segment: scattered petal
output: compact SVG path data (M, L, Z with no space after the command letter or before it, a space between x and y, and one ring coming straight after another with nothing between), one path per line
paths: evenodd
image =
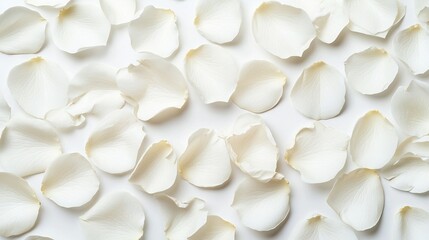
M244 113L238 117L234 123L232 131L233 136L234 135L239 135L243 134L247 132L249 128L255 125L260 125L260 124L265 126L267 131L267 135L273 140L271 141L275 141L273 137L272 136L270 129L265 125L265 123L262 118L258 115L250 113Z
M419 20L423 22L429 22L429 0L415 0L414 2L416 14L417 15Z
M26 3L37 7L48 7L61 8L67 5L70 0L25 0Z
M0 173L0 236L7 237L19 235L28 231L33 227L38 217L40 207L40 203L35 193L24 179L9 173L1 172Z
M423 209L407 206L403 206L400 210L395 216L396 232L394 239L401 240L426 240L429 233L429 228L428 230L429 222L429 213Z
M0 138L1 138L3 131L6 126L6 125L10 118L11 112L11 110L7 103L4 99L0 92Z
M24 239L26 240L54 240L51 238L42 236L32 235L33 236L29 236Z
M194 234L189 238L187 239L192 240L202 240L200 239L209 240L234 240L235 238L235 233L236 229L234 225L218 216L211 215L207 217L207 221L205 225L204 225Z
M349 141L349 137L345 134L332 128L328 128L319 122L315 122L313 128L304 128L299 131L295 138L295 143L293 147L288 150L285 155L285 159L289 165L300 172L302 181L309 183L320 183L329 181L335 177L345 165L347 157L347 149Z
M410 137L404 140L398 147L395 154L395 160L399 160L401 158L405 156L416 156L426 161L429 160L429 135L427 135L420 138L414 137ZM394 161L395 164L398 161Z
M239 68L235 60L231 54L219 46L204 44L197 48L189 51L186 56L185 63L185 67L188 80L195 89L205 104L208 104L218 102L228 102L236 87L239 75Z
M300 113L309 118L316 120L333 118L339 114L344 106L346 90L344 82L344 77L333 67L321 61L315 63L304 70L294 85L291 92L291 100L293 105Z
M267 111L275 106L280 100L283 94L283 90L286 80L286 76L273 64L267 61L261 60L254 60L256 61L251 61L242 67L236 89L232 97L232 101L241 108L252 112L259 113Z
M116 239L127 240L140 239L143 235L143 229L145 221L145 214L143 208L137 198L126 192L114 192L100 199L93 207L80 217L80 223L86 237L86 239L97 240L118 240Z
M111 24L116 25L127 23L131 21L134 17L134 15L136 11L136 0L125 0L121 1L111 0L100 0L100 5L104 13L109 20Z

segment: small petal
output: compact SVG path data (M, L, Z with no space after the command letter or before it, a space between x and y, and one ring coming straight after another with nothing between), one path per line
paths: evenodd
M129 182L139 186L146 192L150 194L158 193L169 189L175 182L177 174L177 165L176 156L172 147L167 141L164 140L150 145L139 161L136 167L129 178Z
M4 237L8 237L22 234L30 230L35 224L38 217L40 207L40 203L35 193L24 179L9 173L0 172L0 236Z
M48 7L61 8L67 5L70 0L25 0L26 3L37 7Z
M249 62L242 67L236 90L232 96L232 101L241 108L252 112L259 113L267 111L275 106L280 100L283 94L283 90L286 80L286 76L273 64L267 61L261 60L255 60Z
M200 34L208 40L216 43L221 44L233 41L238 34L240 30L242 20L240 4L240 0L199 0L196 9L196 16L194 20L194 24Z
M59 14L51 24L52 39L55 44L60 50L73 54L92 48L106 45L109 37L111 27L110 23L99 6L89 3L78 2L72 4L61 10Z
M358 231L363 231L374 227L378 222L382 214L384 206L384 193L380 178L374 170L360 168L343 175L337 180L328 196L327 202L332 209L339 215L342 221Z
M309 183L319 183L326 182L334 178L345 165L347 157L347 149L349 141L349 137L345 134L334 129L326 127L321 122L315 122L313 128L304 128L299 131L295 138L295 145L285 153L285 159L289 165L300 172L302 181Z
M62 147L58 135L50 125L45 121L31 118L13 117L8 123L0 140L0 163L3 170L10 172L22 177L44 172L50 163L62 154Z
M138 199L132 195L126 192L114 192L100 199L93 207L80 217L80 223L86 239L97 240L115 240L119 239L124 240L129 240L140 239L143 235L143 229L145 221L145 213Z
M274 1L262 3L256 10L253 16L253 34L256 41L260 46L270 53L283 59L295 56L301 57L305 50L308 49L311 43L316 36L316 32L314 28L311 20L307 14L303 10Z
M401 143L398 147L395 154L395 160L398 160L402 157L407 156L416 156L426 161L429 160L429 135L427 135L420 138L414 137L410 137L401 142Z
M179 48L179 34L178 32L175 13L169 9L162 9L151 6L146 6L140 16L129 23L129 33L133 49L138 52L147 52L155 54L165 58L173 54Z
M89 138L86 144L86 153L90 160L101 170L113 174L117 174L126 172L134 168L136 162L139 149L145 136L145 133L142 128L142 123L130 112L124 109L115 111L106 116L98 125Z
M252 126L259 125L264 125L266 128L268 137L274 142L275 141L273 137L272 136L270 129L265 125L265 123L262 118L258 115L250 113L244 113L238 117L234 123L232 131L233 136L234 135L240 135L246 133Z
M188 239L191 240L203 240L201 239L208 240L235 240L235 233L236 229L234 225L218 216L211 215L207 217L207 223L202 226L199 230Z
M4 128L5 130L6 125L10 118L11 112L11 110L9 106L5 100L4 99L1 93L0 94L0 138L1 138Z
M317 62L304 70L294 85L291 92L291 100L293 105L300 113L309 118L316 120L333 118L339 114L344 106L346 90L344 82L344 77L333 67L323 62Z
M214 130L204 129L200 129L191 135L188 141L188 145L184 153L179 157L179 172L182 177L190 183L199 187L215 187L224 184L230 177L232 169L231 168L230 158L228 152L225 142Z
M284 179L285 178L278 173L273 179L268 182L264 183L251 178L248 178L239 185L235 193L232 207L236 210L243 225L257 231L269 231L274 229L284 221L290 210L290 190L288 181Z
M228 102L236 87L239 75L239 68L235 60L231 54L219 46L204 44L197 48L189 51L186 56L185 63L185 67L188 80L205 104L209 104L217 102Z
M419 20L423 22L429 22L429 0L415 0L414 3L416 14L417 15Z
M140 119L146 121L152 119L160 114L176 109L181 109L187 101L188 93L186 82L181 72L171 63L159 57L154 57L138 61L137 65L131 65L118 71L117 78L117 82L120 89L125 95L133 99L138 103L137 116Z
M8 86L12 95L23 110L29 114L38 118L44 118L49 111L66 105L68 100L67 96L68 84L68 78L64 71L55 63L44 59L40 57L37 57L14 67L10 72L8 78Z
M26 240L54 240L51 238L42 236L32 235L33 236L29 236L24 239Z
M374 110L367 113L356 122L350 141L350 154L353 161L361 167L373 169L380 169L390 162L395 153L398 144L399 138L393 125L379 112Z
M100 1L100 5L102 9L106 16L113 25L117 25L130 22L134 17L134 15L136 11L136 0L124 0L120 1L114 0L98 0Z
M46 171L43 178L41 190L44 195L45 196L53 201L60 206L65 208L78 207L83 205L90 201L97 192L99 188L100 183L95 172L92 168L91 164L84 157L78 153L73 153L69 154L65 154L59 157L54 161L51 164Z
M396 215L395 222L395 240L426 240L429 233L429 212L426 211L420 208L413 207L407 206L403 206L400 210Z

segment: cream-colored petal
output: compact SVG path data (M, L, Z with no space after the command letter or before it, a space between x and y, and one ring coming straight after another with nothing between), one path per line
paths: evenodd
M179 172L182 177L190 183L199 187L215 187L224 184L230 177L232 169L231 168L230 158L228 152L224 139L219 136L214 130L204 129L200 129L193 133L188 140L188 145L185 151L180 157L178 161L179 167Z
M59 137L52 127L45 121L27 117L13 117L8 123L0 140L0 164L3 170L10 172L23 177L43 172L45 171L49 164L62 154L62 149Z
M39 52L45 42L45 31L47 22L38 12L22 7L13 7L8 9L0 15L0 52L7 54L30 54Z
M285 155L285 159L289 165L300 172L302 181L309 183L319 183L326 182L334 178L345 165L347 157L347 149L349 141L349 137L345 134L332 128L328 128L319 122L315 122L314 127L301 129L296 136L294 146L288 150Z
M51 238L42 236L32 235L33 236L29 236L24 239L26 240L54 240Z
M417 24L399 32L396 37L394 41L394 46L396 54L409 68L415 75L424 74L429 70L429 59L426 54L429 50L429 33L421 25Z
M136 0L124 0L120 1L114 0L99 0L101 8L106 16L113 25L117 25L130 22L134 17L134 15L136 11Z
M353 161L361 167L373 169L380 169L390 162L395 153L398 144L399 138L395 129L388 119L383 116L380 112L374 110L367 113L356 122L350 141L350 154Z
M1 93L0 94L0 138L1 138L3 131L6 126L7 122L9 121L11 113L11 110L9 106L5 100L4 99Z
M188 239L191 240L203 240L201 239L208 240L235 240L235 233L236 229L234 225L218 216L211 215L207 217L207 223L202 226L199 230Z
M398 147L395 154L395 158L392 163L394 163L401 158L405 156L416 156L426 161L429 160L429 135L425 135L425 136L419 138L417 137L411 137L407 138L401 142Z
M51 29L52 39L55 44L60 50L73 54L92 48L106 45L109 37L111 27L110 23L99 6L98 5L86 2L76 2L62 9L59 14L51 23Z
M316 120L333 118L340 113L345 103L345 98L346 90L343 76L333 67L321 61L313 64L304 70L294 85L291 92L291 100L293 105L300 113L309 118Z
M48 7L61 8L67 5L70 1L71 0L25 0L26 3L37 7Z
M264 121L263 120L260 115L249 113L245 113L241 115L234 121L233 128L231 132L232 135L240 135L246 133L249 129L250 128L255 125L264 125L266 128L268 137L274 142L275 141L273 137L272 136L270 129L266 126Z
M364 33L365 34L370 35L381 38L386 38L389 33L389 31L403 19L405 15L406 11L406 6L399 0L397 0L398 8L398 10L395 21L391 28L388 29L382 32L381 32L374 34L369 33L368 31L355 25L351 24L349 24L349 28L351 31Z
M288 181L281 175L277 174L273 179L268 182L264 183L251 178L248 178L239 185L235 193L232 207L236 210L242 224L256 231L266 231L273 230L283 222L287 216L290 210L290 189Z
M426 240L429 234L429 212L423 209L409 206L405 206L400 209L398 213L396 213L395 220L395 229L394 240Z
M0 236L7 237L19 235L28 231L34 226L38 217L39 210L41 205L35 193L24 179L9 173L1 172L0 173Z
M194 20L194 24L200 34L208 40L216 43L221 44L233 41L238 34L240 30L242 20L240 2L239 0L198 0L196 8L196 15Z
M138 52L147 52L155 54L165 58L173 54L179 48L179 34L177 26L175 13L169 9L156 8L152 6L146 6L138 18L130 22L129 27L129 33L133 49Z
M95 130L91 134L86 144L86 153L90 160L100 169L108 173L115 174L123 173L133 169L136 163L139 149L145 136L142 124L129 110L124 109L115 111L106 116L97 126Z
M231 54L220 46L204 44L197 48L189 51L186 56L185 63L186 74L188 80L205 104L209 104L217 102L228 102L236 87L239 76L239 68L235 60Z
M378 222L382 214L384 206L384 191L378 174L373 170L361 168L343 175L337 180L327 198L327 202L332 209L338 214L342 221L358 231L363 231L374 227Z
M347 79L349 85L357 91L363 94L370 95L380 93L386 90L395 79L398 72L398 65L386 50L379 48L372 47L352 55L345 61L345 71Z
M69 81L65 72L54 62L46 60L40 57L37 57L16 66L10 71L7 82L11 94L23 110L29 114L39 118L44 118L49 111L66 105L68 100L67 95Z
M415 0L414 3L416 15L417 15L419 20L423 22L429 22L429 0Z
M59 157L49 165L44 175L42 182L41 190L45 197L50 199L60 206L66 208L79 207L90 201L99 189L100 183L96 174L88 160L78 153L72 153L68 154L65 154Z
M146 121L151 119L162 113L176 109L181 109L187 101L188 93L186 82L181 72L171 63L159 57L154 57L141 60L136 64L120 70L117 75L117 82L120 89L125 95L133 99L138 103L137 116L140 119Z
M339 221L331 218L326 217L322 215L316 215L301 223L295 228L289 240L358 240L355 234L351 228Z
M286 82L286 76L273 64L267 61L261 60L255 60L249 62L242 67L236 89L232 96L232 101L241 108L252 112L259 113L267 111L274 107L280 100L282 98L284 85Z
M129 193L127 192L114 192L107 195L102 198L90 209L86 213L80 217L80 224L83 230L86 239L97 240L131 240L140 239L143 235L143 229L145 221L145 214L142 206L138 199Z
M139 161L136 167L129 178L129 182L130 182L141 187L141 189L150 194L158 193L169 189L175 182L177 175L177 166L176 155L171 145L165 140L150 145Z
M252 22L253 34L256 41L263 49L274 55L283 59L296 56L301 57L305 50L308 49L311 43L316 36L316 31L313 26L312 22L308 15L303 10L274 1L269 1L261 4L255 11Z

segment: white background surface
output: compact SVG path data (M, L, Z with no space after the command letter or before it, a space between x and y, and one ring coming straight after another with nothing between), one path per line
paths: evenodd
M288 77L283 98L276 107L262 115L271 129L279 147L281 156L277 168L290 181L291 191L291 211L286 221L275 232L261 233L248 229L241 224L234 210L230 207L235 189L245 176L235 167L231 180L225 187L214 190L199 189L178 178L175 189L167 192L184 201L195 196L205 200L210 213L218 215L235 224L237 228L236 239L243 240L272 239L287 239L297 223L317 213L334 218L338 217L325 201L333 182L315 185L304 184L300 179L299 174L288 166L283 159L284 151L291 146L295 135L300 128L311 125L312 120L307 119L294 110L290 103L289 93L293 84L303 69L318 60L322 60L334 66L344 74L344 62L352 53L363 50L371 46L384 47L392 54L392 39L398 31L418 22L414 12L414 7L411 0L402 1L408 5L406 17L388 36L386 40L370 37L344 30L339 40L333 44L327 45L315 40L303 57L290 60L282 60L267 53L255 43L251 30L251 18L255 9L263 1L257 0L242 0L243 21L241 31L235 41L222 46L232 53L240 64L253 59L262 59L271 61L281 68ZM160 206L154 197L140 191L127 182L129 173L119 176L110 175L97 170L102 183L100 190L93 201L83 207L74 209L63 209L44 197L40 192L41 174L27 178L43 205L35 228L17 239L34 234L46 236L59 240L83 239L78 218L101 197L109 192L121 190L130 192L140 200L146 212L145 234L142 239L149 240L163 239L164 219ZM68 74L70 78L82 67L90 62L104 62L119 68L125 67L139 59L140 54L134 52L131 46L126 25L113 27L107 46L72 55L59 51L50 39L50 28L48 23L47 42L41 52L35 55L18 55L12 56L0 54L0 87L8 103L12 106L14 115L20 111L9 93L6 82L8 73L12 67L37 55L57 62ZM184 151L189 135L201 127L216 129L221 132L226 132L240 114L246 112L232 104L204 105L192 89L190 89L190 99L182 113L169 120L159 123L145 123L145 130L148 136L144 141L144 149L151 143L164 139L170 141L179 156ZM376 96L363 96L348 87L346 104L342 112L338 117L322 122L328 126L335 127L350 134L357 119L369 110L378 109L392 121L389 105L390 98L397 87L409 83L414 77L404 65L400 63L400 72L396 80L386 92ZM155 7L170 8L177 14L180 37L180 49L169 59L183 72L184 57L189 49L194 48L208 41L198 34L193 24L195 0L146 0L137 2L139 10L152 3ZM393 189L383 180L386 199L384 213L378 225L373 230L357 233L359 239L378 240L392 239L394 233L393 218L398 209L404 205L416 206L429 210L429 194L415 195ZM84 144L95 122L90 119L84 128L62 136L65 152L84 152ZM24 1L12 0L0 0L0 13L13 5L24 5ZM49 21L57 14L56 10L32 8L38 11ZM355 168L349 160L346 171Z

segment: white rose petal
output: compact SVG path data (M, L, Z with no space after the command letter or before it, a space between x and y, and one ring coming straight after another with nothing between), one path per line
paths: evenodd
M71 0L25 0L26 3L37 7L48 7L61 8L67 5L70 1Z
M429 233L429 230L427 226L429 226L429 213L421 208L412 207L408 206L403 206L400 210L395 217L395 229L394 240L426 240Z
M218 216L211 215L207 217L207 223L202 226L199 230L188 239L191 240L203 240L201 239L208 240L235 240L235 233L236 229L234 225Z
M106 16L113 25L117 25L130 22L134 17L134 15L136 11L136 0L124 0L120 1L114 0L98 0L100 1L100 5L102 9Z
M11 113L11 110L9 106L5 100L4 99L1 93L0 94L0 138L1 138L3 131L6 126L7 122L9 121Z

